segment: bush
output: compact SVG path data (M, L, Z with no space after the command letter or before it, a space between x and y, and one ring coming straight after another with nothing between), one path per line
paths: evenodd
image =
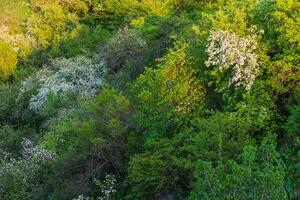
M49 47L51 45L56 45L64 39L66 38L66 34L75 26L76 22L76 15L67 11L60 3L60 1L56 0L49 2L44 2L39 0L31 1L31 8L32 12L27 21L26 26L26 30L30 36L32 36L40 47L43 48Z
M6 81L14 72L16 68L16 65L18 61L17 58L17 53L13 50L14 49L4 42L0 40L0 80L2 81Z
M205 108L204 98L205 91L200 82L196 77L198 72L191 61L193 59L187 55L188 44L179 44L167 54L164 58L160 59L160 63L156 67L146 69L144 74L140 75L130 86L133 98L137 102L136 113L136 117L140 127L146 132L162 136L170 126L175 128L188 122L193 116L200 116L204 114ZM168 132L173 132L170 128Z
M16 130L10 126L9 125L5 125L0 128L0 150L12 153L12 154L17 155L19 154L19 150L21 146L20 144L21 144L22 139L24 136L24 132L20 130Z
M30 78L23 82L23 87L22 85L21 92L23 93L32 89L36 84L38 88L37 94L32 96L30 100L30 109L34 111L38 110L44 106L48 99L49 95L61 95L70 93L78 95L80 97L94 97L97 95L99 88L105 83L102 77L105 70L104 63L94 64L91 59L81 56L77 56L79 57L67 59L63 58L53 60L50 68L45 68L38 72L38 74L34 78Z
M0 197L9 200L25 200L40 199L38 196L39 185L38 183L42 181L40 171L45 165L53 159L53 154L46 150L39 147L33 147L33 143L28 139L24 138L21 144L22 146L22 157L17 159L14 158L9 154L5 152L1 152L0 158Z
M143 57L146 52L146 42L138 31L128 29L127 27L118 31L115 36L110 39L105 45L101 47L99 52L98 59L105 61L108 67L108 76L107 78L111 81L113 85L119 87L124 87L128 81L129 82L135 78L144 70L144 59Z

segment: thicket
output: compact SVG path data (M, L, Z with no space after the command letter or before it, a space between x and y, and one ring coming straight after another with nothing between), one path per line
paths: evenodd
M300 3L296 0L232 0L228 1L166 0L2 0L0 6L0 199L10 200L115 199L300 199Z

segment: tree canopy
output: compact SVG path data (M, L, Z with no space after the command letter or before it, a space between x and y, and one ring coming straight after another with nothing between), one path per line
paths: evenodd
M95 200L144 199L148 200L168 199L215 200L248 199L300 199L300 6L300 2L296 0L85 0L0 0L0 199L11 200Z

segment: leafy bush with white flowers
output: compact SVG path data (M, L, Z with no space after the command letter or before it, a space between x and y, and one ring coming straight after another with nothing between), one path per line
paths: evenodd
M117 179L116 181L115 175L111 175L110 174L106 175L104 180L102 181L96 179L94 180L96 185L98 186L101 191L101 195L96 197L97 198L89 197L85 197L84 195L80 195L76 198L72 200L91 200L95 199L100 200L109 200L114 199L114 195L117 191L116 189L116 185Z
M113 196L116 192L116 179L114 175L106 175L104 180L102 182L98 180L95 180L96 184L101 190L102 195L99 197L97 198L100 200L108 200L112 199Z
M220 30L216 31L212 30L214 31L210 31L210 35L208 41L209 43L207 47L208 57L207 61L205 63L208 67L213 66L218 66L218 69L222 72L232 67L233 74L230 80L230 85L239 86L244 86L248 91L252 86L254 81L259 72L259 64L257 56L255 52L258 46L255 34L242 38L234 33L227 31Z
M95 65L91 59L84 57L80 56L78 57L69 59L63 58L59 58L52 61L50 67L46 67L38 72L35 79L30 78L23 82L23 85L21 89L21 93L27 91L33 87L34 83L37 84L38 89L36 94L31 97L29 105L30 109L36 111L43 107L47 100L50 94L53 95L60 95L70 93L74 94L81 97L94 97L97 93L99 89L104 83L102 76L105 71L104 63L102 62L96 64Z
M39 181L39 172L45 164L53 160L54 154L47 150L40 147L34 147L32 141L23 137L22 146L22 158L14 158L8 153L4 152L0 150L0 197L3 197L5 199L30 199L30 193L37 185Z

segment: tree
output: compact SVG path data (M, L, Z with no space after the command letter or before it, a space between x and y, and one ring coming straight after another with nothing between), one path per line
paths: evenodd
M146 51L146 42L139 31L131 30L127 27L124 28L119 30L118 31L115 36L110 39L106 44L101 47L99 52L98 59L105 62L108 67L108 74L107 79L111 81L112 85L118 87L125 87L126 83L130 82L136 78L139 74L143 72L145 66L144 62L144 58Z
M82 194L86 194L93 191L94 183L88 180L104 178L105 174L110 173L114 174L118 177L124 174L126 160L125 153L127 137L131 124L129 116L131 106L129 100L118 91L113 89L102 89L95 99L84 102L77 108L70 110L63 115L54 119L48 124L46 132L44 136L40 141L42 146L56 153L58 157L55 164L51 175L47 177L46 181L51 187L44 193L50 193L60 198L70 199Z
M172 137L169 136L158 139L149 139L144 142L144 151L131 157L129 163L128 176L127 180L130 184L130 189L128 195L129 199L147 199L152 197L159 198L163 198L168 195L175 196L181 200L192 187L195 181L192 175L196 165L197 160L204 160L209 161L215 164L220 161L226 161L231 158L236 158L242 151L243 147L254 143L249 135L254 126L248 122L251 120L242 118L236 113L214 113L210 118L193 118L191 124L187 129L181 128L180 130L172 132Z
M219 200L228 199L252 199L263 199L276 200L287 199L287 195L284 189L285 177L284 168L278 154L275 150L273 138L265 138L259 149L252 146L248 146L244 148L244 151L241 155L241 162L240 164L234 161L229 161L221 162L215 167L209 162L199 161L195 173L198 179L196 185L196 187L189 197L190 200L202 199L206 200L213 199Z
M200 116L204 114L205 106L204 100L205 90L196 76L198 72L196 68L191 61L193 59L187 55L187 51L188 45L184 43L183 44L179 44L168 52L168 53L164 58L160 59L160 63L155 67L146 69L144 74L140 75L131 85L131 91L135 101L137 102L137 112L136 117L142 129L146 132L162 136L166 133L166 129L169 127L169 132L172 132L171 127L176 128L177 124L179 126L187 122L194 116Z

